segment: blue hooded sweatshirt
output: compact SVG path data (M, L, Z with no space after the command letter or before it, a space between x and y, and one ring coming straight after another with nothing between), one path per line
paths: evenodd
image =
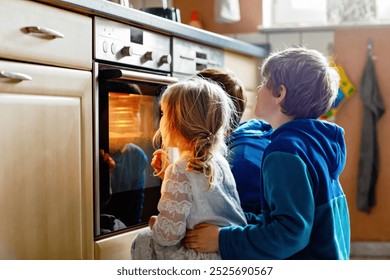
M244 211L259 214L261 209L261 197L260 188L261 164L264 151L267 145L270 143L272 128L269 124L260 120L253 119L242 123L231 133L227 141L227 144L230 152L228 160L237 186L237 190L239 194L241 205Z
M339 176L345 166L346 154L343 129L332 123L311 119L297 119L284 124L272 133L271 142L267 147L263 155L261 195L262 213L258 215L246 213L248 225L244 227L227 227L221 228L219 236L219 246L222 259L348 259L350 251L350 225L347 201L339 181Z

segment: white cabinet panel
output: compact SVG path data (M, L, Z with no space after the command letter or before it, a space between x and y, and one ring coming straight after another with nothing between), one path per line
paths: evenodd
M302 42L303 45L308 48L315 49L321 52L325 55L330 55L329 51L330 49L334 44L334 32L332 31L318 31L316 32L302 32L301 38Z
M278 50L282 50L292 45L296 45L300 43L300 33L298 32L290 32L286 33L275 33L269 34L269 42L271 46L271 52L277 51Z
M0 77L0 153L2 157L0 164L0 208L0 259L89 259L93 257L92 168L92 133L91 90L92 78L89 72L28 64L0 61L0 69L6 73L22 73L31 77L31 80L20 80Z
M271 51L283 50L287 47L292 46L304 46L311 49L315 49L321 52L326 55L330 54L329 53L329 47L333 45L334 41L334 31L298 31L294 32L285 32L269 33L269 42L271 45Z

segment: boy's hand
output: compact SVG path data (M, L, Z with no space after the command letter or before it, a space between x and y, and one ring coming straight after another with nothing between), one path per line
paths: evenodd
M188 249L193 249L199 252L210 253L215 253L219 251L219 234L220 228L214 225L203 223L195 226L193 230L187 230L186 235L184 239L184 247Z

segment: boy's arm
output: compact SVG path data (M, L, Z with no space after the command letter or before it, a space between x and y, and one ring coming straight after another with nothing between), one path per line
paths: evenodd
M270 209L263 213L263 223L259 220L257 224L250 224L244 227L225 227L220 229L219 234L219 249L222 259L285 259L300 251L308 244L313 223L315 210L314 199L311 187L311 181L309 173L305 164L299 157L288 153L274 152L266 157L263 167L264 191L265 198ZM251 222L255 221L254 216L248 215Z

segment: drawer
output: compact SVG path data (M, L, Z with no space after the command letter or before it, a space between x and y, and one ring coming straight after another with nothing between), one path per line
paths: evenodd
M92 19L86 16L74 13L35 2L22 0L0 0L0 57L5 59L25 61L51 65L89 70L92 69ZM58 33L57 37L50 35L52 32Z
M21 63L12 61L0 60L0 71L3 71L0 75L0 93L11 93L34 94L53 96L53 95L57 96L80 97L80 91L85 91L87 95L91 95L92 74L88 71L77 70L39 65L28 63ZM8 75L14 76L14 78L7 78ZM91 106L92 103L87 105Z
M223 68L223 58L224 54L223 50L209 46L208 46L177 38L173 38L173 72L182 74L189 75L193 75L197 73L197 72L206 68Z

